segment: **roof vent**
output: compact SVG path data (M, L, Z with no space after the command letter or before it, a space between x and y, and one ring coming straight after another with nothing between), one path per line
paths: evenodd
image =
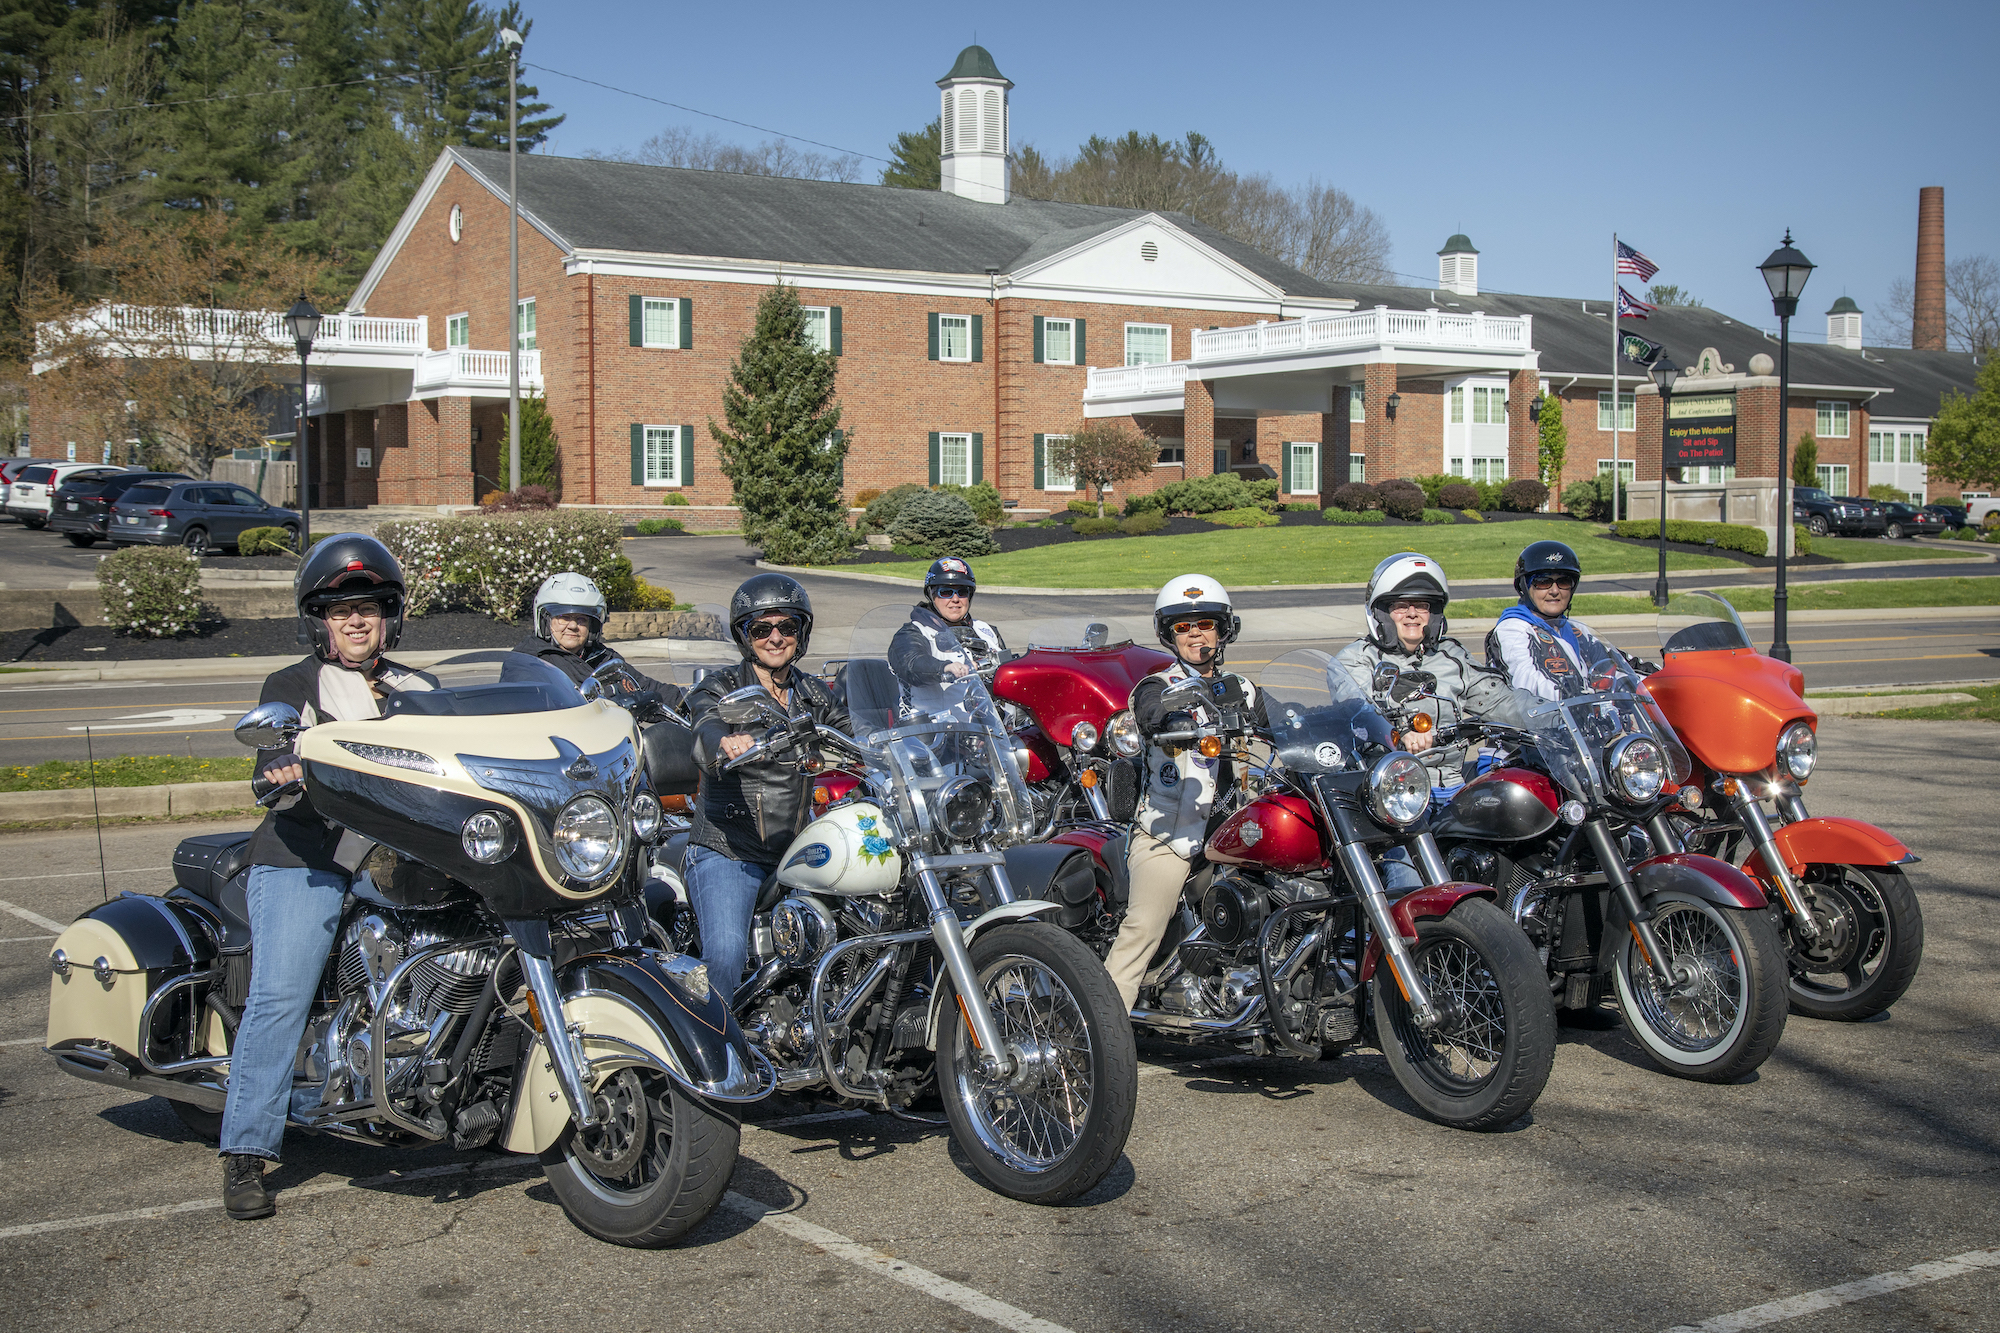
M1142 259L1147 262L1156 262L1159 256L1159 247L1154 241L1147 240L1140 246L1140 254Z

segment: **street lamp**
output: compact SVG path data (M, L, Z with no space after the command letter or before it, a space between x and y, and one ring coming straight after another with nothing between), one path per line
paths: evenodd
M299 552L302 557L311 544L310 509L310 456L308 446L308 404L309 386L307 362L322 321L322 315L303 294L283 319L293 338L301 364L301 393L295 454L298 467L298 501L300 516L300 539Z
M1777 562L1773 606L1774 626L1771 656L1789 662L1792 656L1787 636L1786 546L1792 523L1787 452L1789 393L1789 319L1796 313L1800 296L1814 266L1794 245L1788 228L1781 246L1759 266L1772 297L1773 308L1780 321L1780 391L1778 419L1776 550Z
M509 90L508 133L510 224L509 395L508 477L510 492L521 488L519 343L520 323L518 224L519 217L517 167L517 109L518 57L523 44L522 35L510 28L500 31L499 39L509 58Z
M1661 438L1658 573L1653 598L1657 607L1665 607L1669 599L1666 544L1667 504L1667 456L1668 424L1671 396L1679 371L1670 358L1662 354L1651 367L1650 372L1661 399Z

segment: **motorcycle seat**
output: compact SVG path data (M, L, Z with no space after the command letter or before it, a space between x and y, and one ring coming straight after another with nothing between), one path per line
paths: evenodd
M787 887L780 882L777 870L775 868L765 879L760 887L754 911L758 913L768 912L783 898Z
M247 903L242 883L240 879L229 881L219 893L205 896L180 885L165 895L168 900L184 903L213 925L218 934L217 947L222 954L240 954L248 951L251 945L252 934L247 915Z

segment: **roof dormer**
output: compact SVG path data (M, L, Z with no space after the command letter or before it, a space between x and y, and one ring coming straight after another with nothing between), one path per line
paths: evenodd
M949 73L937 82L941 92L941 190L978 202L1006 204L1010 192L1009 91L1014 85L1000 73L991 55L979 45L965 47Z
M1457 294L1469 296L1478 294L1478 252L1464 233L1452 235L1439 252L1439 287Z
M1863 312L1849 296L1841 295L1827 313L1827 340L1829 344L1859 351L1862 347L1862 324Z

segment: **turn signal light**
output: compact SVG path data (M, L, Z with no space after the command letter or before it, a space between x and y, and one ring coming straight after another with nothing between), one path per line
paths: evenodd
M830 803L833 799L831 791L826 785L814 786L812 793L812 800L815 805L824 806Z
M1084 769L1079 774L1077 780L1079 785L1087 789L1093 788L1098 784L1099 778L1097 772L1092 769Z
M1410 730L1420 734L1430 732L1435 725L1433 720L1429 715L1419 713L1410 720Z
M526 993L526 1007L532 1026L539 1033L545 1033L546 1031L534 991L530 987Z
M1220 737L1210 736L1199 739L1198 751L1203 757L1212 758L1219 756L1222 751L1222 742Z

